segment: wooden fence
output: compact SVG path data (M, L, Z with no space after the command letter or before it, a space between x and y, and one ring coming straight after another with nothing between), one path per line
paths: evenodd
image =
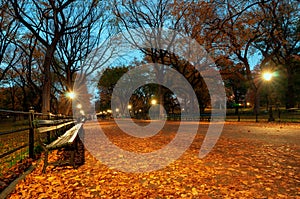
M35 129L37 128L45 134L45 142L50 142L53 137L57 136L58 132L54 129L66 130L60 127L63 125L67 128L74 124L73 118L61 115L46 114L38 113L31 111L27 112L19 111L15 111L0 109L0 171L0 175L8 168L12 166L21 160L26 158L30 158L34 159L37 151L38 145L37 137L35 135ZM47 123L43 123L42 121L48 121Z

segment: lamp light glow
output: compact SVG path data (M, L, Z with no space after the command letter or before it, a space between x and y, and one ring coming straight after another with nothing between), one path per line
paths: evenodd
M273 75L272 73L268 72L264 72L263 75L263 79L267 81L270 81L272 79Z
M151 104L153 105L157 104L157 100L153 99L152 101L151 99Z

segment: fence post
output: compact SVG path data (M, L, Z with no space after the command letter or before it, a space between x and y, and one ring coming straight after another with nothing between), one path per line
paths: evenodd
M29 158L35 159L34 158L34 123L33 125L34 117L34 111L35 110L31 109L29 111L29 128L30 126L29 133Z

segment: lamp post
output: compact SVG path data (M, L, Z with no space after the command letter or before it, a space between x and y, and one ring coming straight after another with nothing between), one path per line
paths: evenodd
M153 105L152 109L153 107L152 111L154 112L150 113L148 114L150 114L150 118L155 119L160 119L159 108L161 107L157 106L155 105L157 105L157 101L156 99L152 99L151 102L152 107Z
M117 119L119 116L119 110L120 112L119 108L117 108L115 109L116 113L116 115L115 113Z
M129 104L127 107L129 112L129 118L131 118L131 113L132 105Z
M269 122L274 121L276 120L274 119L273 115L271 101L269 94L270 96L270 81L271 81L273 77L273 73L269 72L264 72L263 75L263 79L268 83L267 94L267 104L268 104L267 108L269 108L269 116L268 120Z
M75 93L72 91L68 92L65 94L66 97L70 99L71 106L69 103L66 105L68 106L67 109L66 114L69 115L70 109L70 107L72 107L72 100L76 98L76 93Z

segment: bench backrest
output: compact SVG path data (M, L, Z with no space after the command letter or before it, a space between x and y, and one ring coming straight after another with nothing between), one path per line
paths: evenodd
M82 123L79 123L77 124L68 130L61 136L57 138L57 139L45 147L49 148L48 149L60 147L64 145L67 145L73 143L78 134L82 127Z

